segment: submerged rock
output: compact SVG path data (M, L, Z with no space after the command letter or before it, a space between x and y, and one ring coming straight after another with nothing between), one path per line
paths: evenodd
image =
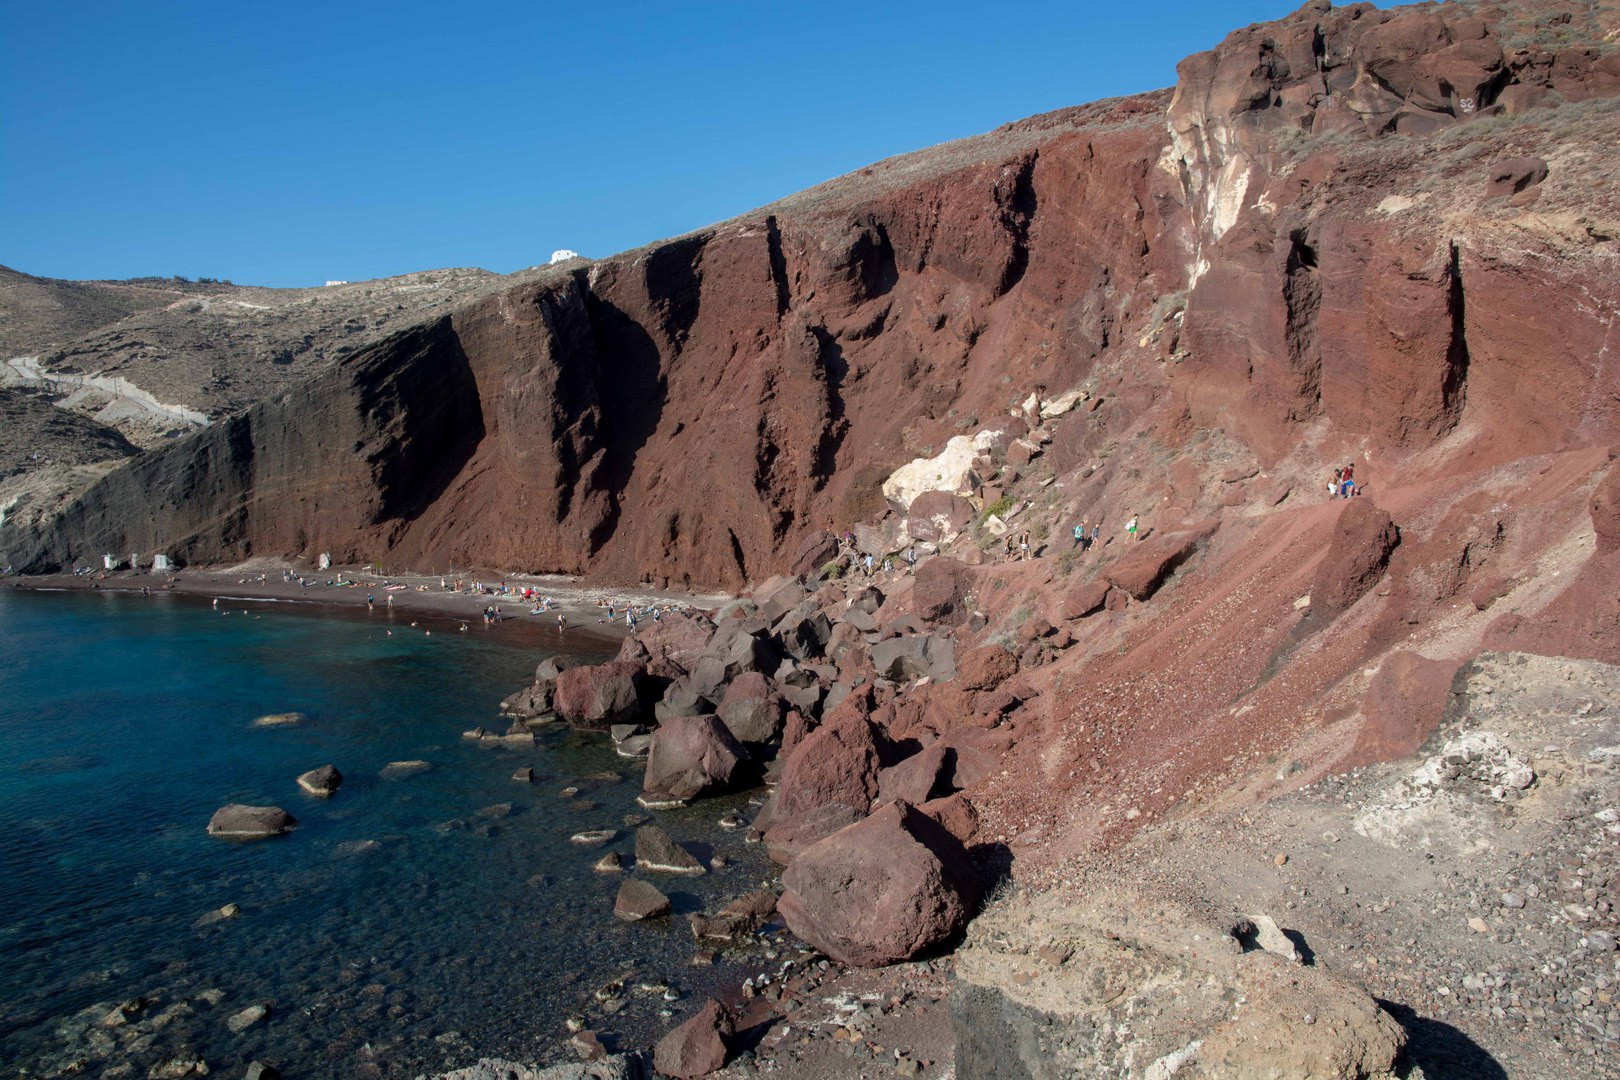
M305 714L298 712L283 712L261 715L252 722L254 727L278 727L295 725L303 722L306 718Z

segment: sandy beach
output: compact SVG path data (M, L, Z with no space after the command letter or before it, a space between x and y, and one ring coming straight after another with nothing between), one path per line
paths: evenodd
M546 647L566 638L572 649L614 651L629 631L624 615L627 606L710 610L732 599L728 594L673 592L587 584L564 575L527 575L486 571L450 576L376 573L365 567L332 567L322 572L280 559L254 559L231 567L202 567L160 572L127 570L8 578L3 584L21 589L169 593L219 601L215 606L230 610L239 604L306 603L345 609L361 617L388 619L395 628L437 632L491 632L509 639L514 646ZM499 621L485 623L485 608L499 609ZM540 598L551 601L548 609L535 613ZM567 625L559 630L559 613ZM609 604L616 617L608 620Z

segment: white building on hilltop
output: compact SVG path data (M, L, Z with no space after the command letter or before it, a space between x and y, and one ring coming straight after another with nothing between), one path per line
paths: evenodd
M554 265L567 260L581 257L579 253L570 249L556 249L551 256L548 265Z

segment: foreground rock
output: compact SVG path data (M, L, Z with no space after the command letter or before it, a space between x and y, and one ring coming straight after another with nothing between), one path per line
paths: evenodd
M558 715L575 727L593 730L606 730L613 724L637 720L645 714L643 699L646 683L645 666L634 662L614 661L600 665L588 665L562 671L556 675L553 706Z
M653 1064L658 1073L681 1080L708 1075L724 1065L729 1051L728 1044L734 1033L734 1022L729 1012L719 1003L710 998L696 1014L660 1039L653 1049Z
M1400 1026L1367 992L1343 977L1239 941L1234 931L1253 928L1253 922L1235 914L1222 923L1134 890L1090 884L1033 895L1015 894L980 916L958 955L951 1010L956 1039L955 1075L965 1080L1013 1077L1132 1076L1391 1078L1406 1038Z
M939 824L907 803L893 803L801 852L782 875L784 890L777 907L792 932L834 959L853 966L870 967L899 962L946 943L960 933L977 906L980 889L963 845Z
M614 913L617 918L627 921L638 921L668 915L672 907L668 897L651 884L637 878L629 878L622 884L616 897Z
M689 852L680 846L663 830L655 826L643 826L636 831L635 852L637 865L645 869L668 873L691 875L701 875L706 872L704 866Z
M342 784L343 778L336 766L327 764L300 775L297 779L298 786L311 795L322 797L328 797L335 793Z
M670 717L654 733L651 739L641 801L643 805L654 806L683 803L711 789L723 789L731 784L747 754L728 729L714 715Z
M266 838L286 833L297 825L296 819L280 807L228 804L214 813L207 826L208 835L221 839L250 840Z

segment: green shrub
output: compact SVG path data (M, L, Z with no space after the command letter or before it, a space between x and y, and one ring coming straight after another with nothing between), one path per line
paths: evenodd
M1004 517L1013 505L1013 497L1007 493L985 508L982 520L988 520L990 516Z

